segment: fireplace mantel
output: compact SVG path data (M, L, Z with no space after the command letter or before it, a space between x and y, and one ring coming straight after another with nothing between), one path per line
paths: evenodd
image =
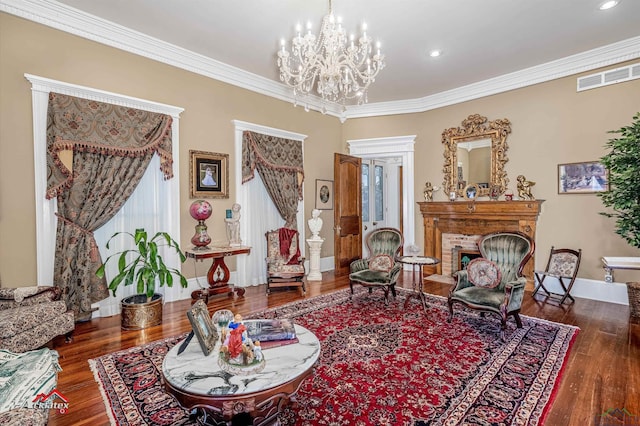
M528 236L535 242L536 225L543 200L529 200L525 201L466 201L444 202L418 202L424 223L424 255L442 258L442 233L472 235L482 235L500 231L518 231ZM533 290L533 271L535 264L535 259L532 255L531 259L526 265L523 272L527 278L527 289ZM431 269L425 267L425 274L441 274L443 265L439 264Z

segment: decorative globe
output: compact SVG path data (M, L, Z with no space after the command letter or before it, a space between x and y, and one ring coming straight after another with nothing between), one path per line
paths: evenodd
M191 204L190 209L190 215L196 220L200 221L200 220L204 221L210 217L212 213L212 207L208 201L202 200L196 200Z

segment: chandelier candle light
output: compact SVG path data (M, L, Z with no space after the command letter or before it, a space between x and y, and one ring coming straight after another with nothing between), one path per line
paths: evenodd
M297 35L291 40L291 51L287 50L286 41L282 39L277 61L280 73L280 80L292 88L297 102L299 95L309 95L315 89L323 100L342 104L344 106L347 100L357 99L357 104L367 103L367 90L385 64L380 49L380 42L376 43L375 54L372 44L372 40L366 33L366 24L362 24L362 34L356 42L354 34L347 39L346 32L342 26L341 17L334 17L331 0L329 0L329 14L323 18L320 33L317 38L311 31L311 22L307 23L307 33L302 36L300 24L296 26Z

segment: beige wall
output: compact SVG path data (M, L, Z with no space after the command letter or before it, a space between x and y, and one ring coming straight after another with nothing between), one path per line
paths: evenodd
M315 195L315 179L333 179L333 158L331 153L341 150L341 123L335 118L293 107L290 103L280 101L96 43L0 12L0 278L3 286L11 287L31 285L36 282L36 248L33 141L30 83L23 77L26 73L185 108L180 120L180 167L181 239L183 247L188 247L195 223L188 213L190 202L188 173L189 149L230 153L230 198L226 200L210 200L214 210L212 218L207 221L213 239L225 239L224 213L235 201L235 183L234 128L231 121L235 119L308 135L304 144L305 156L305 217L310 217ZM328 234L321 256L330 256L333 251L333 241ZM333 216L327 213L323 218L325 231L333 228ZM194 275L193 264L184 264L183 271L189 277ZM206 275L206 266L198 262L198 276ZM236 269L233 260L229 269Z
M593 194L557 195L557 164L597 160L606 153L604 145L611 136L606 132L631 123L633 115L640 110L640 79L597 89L576 93L576 75L565 78L422 113L348 120L343 127L343 139L350 139L417 134L415 150L416 165L414 197L419 200L425 180L440 185L442 181L443 151L440 134L447 128L460 126L463 119L474 113L484 115L490 120L507 117L512 123L512 132L508 139L509 148L506 169L510 180L509 187L517 194L515 178L521 174L536 182L532 192L536 198L545 200L538 223L536 268L543 268L551 246L582 248L583 256L579 277L602 280L604 276L600 260L601 256L640 256L640 251L629 246L614 233L612 220L598 214L604 209L599 198ZM424 227L419 212L416 216L416 233L418 244L423 244ZM616 281L638 280L638 272L616 272ZM447 197L441 192L437 192L433 199L443 201Z
M335 118L293 107L289 104L71 35L0 12L0 278L4 286L22 286L36 283L35 263L36 249L32 120L30 83L22 76L26 73L186 108L180 119L180 142L181 240L185 247L194 231L194 221L189 217L188 154L190 149L230 153L230 200L212 200L215 215L207 222L213 239L224 238L223 213L235 200L234 134L231 120L235 119L309 135L305 143L305 217L309 217L314 203L315 179L333 179L333 152L347 152L345 140L416 134L415 200L420 200L425 180L439 186L442 181L442 158L441 133L446 128L457 126L470 114L479 113L491 119L508 118L513 123L507 169L511 188L515 190L515 178L519 173L536 182L532 193L544 202L537 235L538 267L542 267L550 246L581 247L584 253L580 276L584 278L604 279L599 259L602 255L639 256L640 251L630 247L614 233L612 221L597 214L604 209L595 195L557 195L557 163L596 160L605 153L603 145L610 136L606 132L630 123L634 113L640 110L640 80L579 93L575 92L575 76L566 78L423 113L349 120L343 125ZM323 213L325 242L321 257L333 255L332 212ZM417 242L422 245L423 224L418 212L415 217ZM633 279L633 273L616 273L617 280ZM183 267L186 276L195 275L191 264ZM201 265L195 273L203 276L207 269ZM445 200L445 196L439 191L434 199Z

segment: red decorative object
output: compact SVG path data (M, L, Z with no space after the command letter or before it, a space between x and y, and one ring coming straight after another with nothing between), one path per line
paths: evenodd
M191 205L189 210L191 216L199 222L195 227L195 233L190 242L193 244L195 249L209 249L208 244L211 244L211 237L208 235L205 220L211 216L212 212L212 206L206 200L196 200Z

